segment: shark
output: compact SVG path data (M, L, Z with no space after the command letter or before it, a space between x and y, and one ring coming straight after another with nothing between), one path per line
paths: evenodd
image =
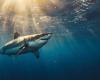
M19 55L26 54L30 52L35 53L33 54L37 57L35 58L39 58L40 57L39 54L40 56L39 49L45 45L51 37L52 35L52 33L38 33L40 34L35 34L31 35L21 36L8 42L3 46L0 48L0 54L5 55L10 55L8 56L13 55Z

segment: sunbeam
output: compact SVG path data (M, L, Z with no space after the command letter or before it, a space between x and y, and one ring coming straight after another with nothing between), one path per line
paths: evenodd
M40 27L39 21L38 21L40 18L40 16L46 16L46 14L49 10L49 12L56 10L52 8L55 8L55 4L53 5L54 4L50 1L46 0L1 0L0 3L1 4L0 7L0 15L2 20L2 24L3 30L7 32L8 30L8 33L10 29L11 30L10 32L12 33L16 31L21 31L22 34L27 34L28 27L31 27L32 30L38 32L42 32L41 28ZM48 11L46 10L49 9Z

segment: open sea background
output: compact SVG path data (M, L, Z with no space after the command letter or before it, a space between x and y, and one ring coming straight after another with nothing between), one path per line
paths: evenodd
M68 7L71 8L66 11L66 8L61 11L60 10L58 15L56 11L52 13L47 12L47 14L55 24L51 24L52 22L48 24L45 25L50 26L44 29L45 32L53 32L53 36L52 37L45 46L40 49L40 58L38 59L33 55L35 54L30 53L16 57L17 56L13 57L0 55L0 80L100 80L100 0L89 0L89 1L90 2L84 2L84 1L88 1L88 0L84 0L83 3L79 0L80 2L77 1L78 0L74 0L72 4L73 4L73 6L69 4ZM1 40L0 44L2 45L10 40L11 40L9 31L8 29L8 34L2 34L0 40ZM65 2L67 1L65 0L61 0ZM68 0L71 1L73 0ZM72 7L75 6L77 7Z

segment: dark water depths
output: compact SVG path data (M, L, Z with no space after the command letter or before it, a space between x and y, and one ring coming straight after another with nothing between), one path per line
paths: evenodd
M100 80L100 18L99 11L100 11L98 7L94 9L94 6L91 10L90 8L89 14L88 12L86 16L87 17L87 21L80 22L76 23L71 22L68 26L65 21L64 27L68 29L68 31L66 32L61 33L59 32L56 34L54 34L47 44L42 48L40 50L40 58L38 59L35 58L34 54L30 53L25 55L22 55L18 57L14 57L4 56L0 55L0 80Z

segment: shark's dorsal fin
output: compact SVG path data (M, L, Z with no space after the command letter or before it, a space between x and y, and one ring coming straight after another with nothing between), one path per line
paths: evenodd
M17 32L15 32L14 35L14 39L18 38L19 36L20 38L20 34Z

